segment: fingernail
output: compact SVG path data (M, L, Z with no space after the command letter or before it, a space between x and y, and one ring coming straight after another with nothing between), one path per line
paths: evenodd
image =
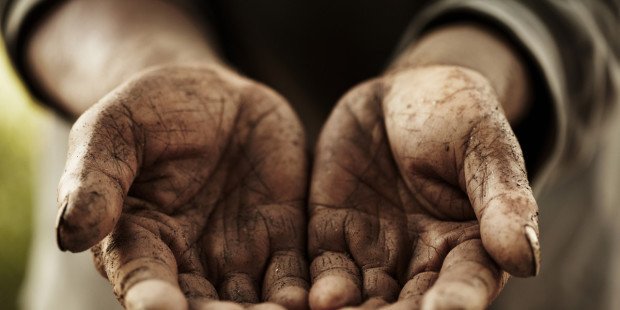
M538 275L540 268L541 255L540 246L539 240L535 230L532 226L526 225L524 229L527 240L528 239L532 252L533 256L534 272L534 276Z
M64 227L64 215L66 211L69 202L65 202L59 211L56 219L56 223L55 227L56 231L56 238L57 244L60 250L64 252L67 249L63 246L61 234L60 232L63 225Z

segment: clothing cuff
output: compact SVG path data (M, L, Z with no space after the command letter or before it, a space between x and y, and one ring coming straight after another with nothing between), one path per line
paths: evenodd
M33 79L27 69L25 45L33 30L37 27L39 22L53 9L63 1L45 0L30 0L28 1L11 1L4 12L2 31L7 52L14 69L36 101L40 102L51 108L66 120L73 120L73 117L69 111L49 98Z

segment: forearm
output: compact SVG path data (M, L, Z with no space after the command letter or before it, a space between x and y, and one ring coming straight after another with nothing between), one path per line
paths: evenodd
M387 72L395 72L413 67L435 65L453 65L460 66L475 70L487 78L495 90L510 123L514 125L518 122L527 110L531 88L526 68L520 56L509 42L491 30L483 27L471 24L451 24L433 30L418 41L408 47L398 56Z
M110 0L102 1L72 0L62 5L45 18L34 32L27 45L27 58L29 69L42 88L52 100L55 100L75 116L79 115L108 92L135 73L150 67L165 64L198 62L207 63L220 63L205 31L180 9L171 4L157 0Z

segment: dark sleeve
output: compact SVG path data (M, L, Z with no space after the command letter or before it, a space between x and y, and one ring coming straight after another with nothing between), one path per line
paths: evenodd
M24 48L25 40L29 35L31 30L35 28L37 22L48 12L55 6L58 5L59 1L47 0L0 0L0 29L5 49L14 68L18 75L25 84L29 90L31 95L38 101L50 107L55 111L68 120L72 118L69 112L60 105L53 101L48 99L45 94L30 77L27 71Z
M548 145L544 161L536 171L535 190L540 190L541 185L560 170L577 167L591 159L600 142L601 131L605 125L607 116L619 102L620 84L620 1L608 0L589 1L513 0L449 0L436 2L417 16L404 37L402 44L407 45L418 38L427 30L437 24L455 20L472 20L488 24L505 34L521 51L527 60L533 81L535 94L532 109L523 127L534 128L540 132L529 132L535 144ZM547 126L546 134L550 135L551 140L545 140L540 125ZM524 144L519 136L527 160L527 149L537 149Z

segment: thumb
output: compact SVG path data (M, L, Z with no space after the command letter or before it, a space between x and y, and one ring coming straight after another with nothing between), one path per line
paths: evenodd
M60 181L58 191L58 214L56 228L58 246L62 250L77 252L86 250L95 244L112 231L121 214L124 198L136 174L138 163L135 129L127 111L121 106L109 104L97 104L77 120L71 131L69 141L69 149L66 166Z
M538 207L532 193L527 177L522 152L515 136L503 114L499 111L484 118L472 128L465 147L463 172L468 195L480 224L481 237L484 247L498 264L512 275L524 277L536 275L540 268L540 247L538 239Z

